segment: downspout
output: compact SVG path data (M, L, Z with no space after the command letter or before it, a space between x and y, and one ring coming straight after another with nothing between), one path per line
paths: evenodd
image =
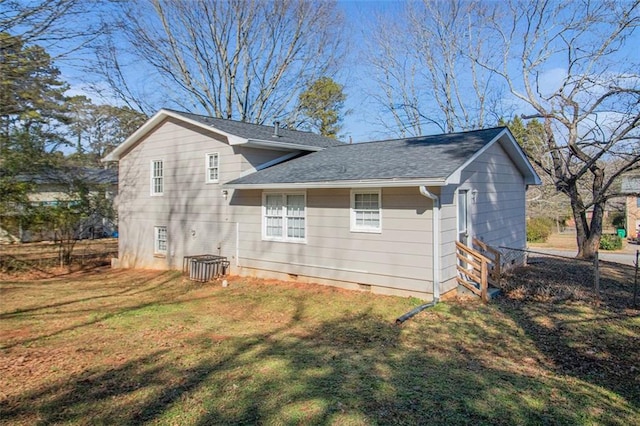
M419 189L421 194L426 197L431 199L433 202L433 207L432 218L433 222L432 227L433 247L432 251L433 259L433 294L434 300L437 304L440 296L440 292L439 288L440 284L440 208L440 201L439 197L428 190L426 186L420 186Z
M407 313L396 319L396 324L399 325L425 309L435 306L439 302L440 292L439 288L440 282L440 223L440 201L439 197L428 190L426 186L419 186L419 193L433 201L432 224L432 243L433 247L432 251L433 263L433 277L432 279L433 287L432 291L433 295L433 301L419 306Z

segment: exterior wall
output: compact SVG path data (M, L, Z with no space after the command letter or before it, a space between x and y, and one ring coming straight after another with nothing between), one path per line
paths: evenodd
M363 289L382 294L409 295L430 299L432 290L432 208L431 201L420 195L417 188L382 188L382 233L350 232L350 189L311 189L306 191L306 243L262 241L262 190L238 190L231 201L239 227L239 266L242 274L291 279L336 285L348 288Z
M382 233L363 233L350 231L351 189L306 189L306 243L267 241L262 239L262 190L228 190L227 197L223 195L222 185L259 165L284 155L286 151L274 151L228 145L225 137L169 118L159 125L125 155L120 160L119 212L120 258L116 264L123 267L181 269L183 256L201 254L222 254L231 261L232 273L322 283L386 294L432 298L432 243L433 205L431 200L421 195L417 187L397 188L382 188ZM441 197L440 229L441 295L456 288L456 264L457 216L456 195L458 189L477 190L476 202L469 200L470 233L493 246L525 247L525 186L523 178L499 144L495 144L462 172L460 185L429 189ZM150 189L152 160L164 160L164 195L152 197ZM206 183L205 155L215 152L220 156L220 183ZM154 255L154 226L168 226L168 250L165 256Z
M288 153L285 151L277 151L273 150L252 148L241 146L235 147L235 152L240 155L240 170L242 173L253 172L255 166L266 163Z
M119 267L129 267L159 269L181 269L184 256L202 254L218 254L226 256L235 265L236 228L228 202L234 191L228 191L227 200L222 191L222 183L239 177L242 171L279 156L284 153L228 145L225 137L169 118L159 125L125 155L120 161L118 205L119 221L119 249L120 257L116 263ZM152 160L163 160L164 176L164 194L160 196L151 196L151 164ZM154 255L154 226L167 226L168 236L168 249L166 255ZM220 168L219 183L206 183L206 154L218 153Z
M627 236L630 238L638 238L639 234L640 226L640 209L638 206L638 197L632 196L626 196L626 224Z
M461 184L457 187L452 186L444 187L442 195L442 267L442 293L455 286L456 267L455 244L457 237L457 190L467 190L469 195L468 203L469 209L469 238L475 237L496 248L502 246L511 248L524 249L526 245L526 213L525 200L526 186L522 175L499 144L496 143L480 156L461 173ZM473 190L477 190L474 202L471 195Z
M38 191L28 195L31 202L38 203L48 202L67 201L71 199L71 198L64 188L61 188L60 185L47 184L43 184L38 186Z

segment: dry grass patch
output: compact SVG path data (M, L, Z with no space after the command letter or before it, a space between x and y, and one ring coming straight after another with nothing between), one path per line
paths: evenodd
M442 303L397 328L393 320L416 305L415 300L351 292L328 287L232 278L227 289L215 284L194 284L171 272L100 270L41 280L7 281L0 284L1 310L0 393L0 422L15 424L59 423L80 424L368 424L530 424L553 423L578 424L631 424L640 422L639 403L632 394L590 377L564 371L553 355L541 348L538 337L508 303L487 305L463 300ZM638 332L623 319L609 325L611 332ZM566 348L580 342L572 333L562 334ZM554 330L558 315L553 311L547 329ZM585 313L571 310L562 321Z

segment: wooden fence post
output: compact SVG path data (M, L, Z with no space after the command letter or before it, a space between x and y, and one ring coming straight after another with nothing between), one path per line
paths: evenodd
M487 303L489 299L488 290L488 264L483 258L481 261L481 298L483 302Z
M634 287L633 300L633 306L636 307L637 305L638 283L638 270L639 266L638 262L640 253L640 250L636 250L635 263Z
M594 259L594 285L596 294L599 299L600 296L600 281L599 262L598 258L599 256L598 251L596 251Z

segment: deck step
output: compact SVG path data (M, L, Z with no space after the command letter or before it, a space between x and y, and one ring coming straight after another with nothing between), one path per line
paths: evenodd
M489 300L497 298L501 293L501 289L490 285L488 288L488 296ZM465 294L473 295L480 298L479 294L475 294L469 289L463 286L462 284L458 283L458 292ZM472 281L471 283L467 283L472 285L479 290L481 286L477 283Z
M490 286L489 285L488 292L489 299L494 299L498 297L501 293L501 290L502 289Z

